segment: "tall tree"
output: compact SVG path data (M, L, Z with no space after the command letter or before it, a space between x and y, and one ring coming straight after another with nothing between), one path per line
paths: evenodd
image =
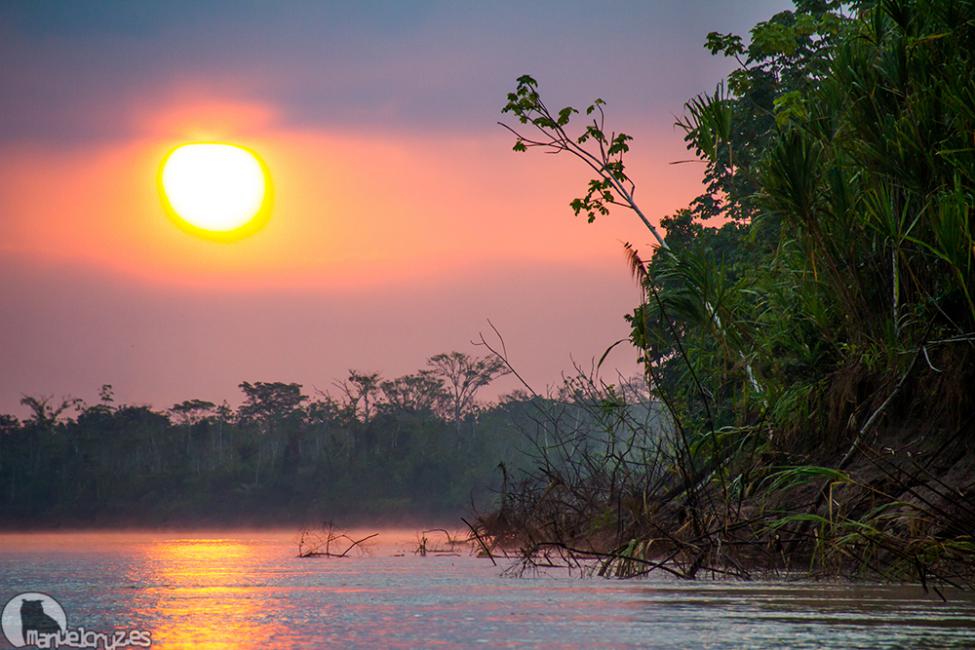
M191 426L196 424L213 413L216 407L214 403L208 401L196 399L193 399L180 402L172 406L169 411L175 421L180 425Z
M381 375L377 373L365 373L350 369L347 379L334 384L342 393L345 398L345 408L350 414L351 420L368 424L376 413L377 400L380 393Z
M53 396L31 396L25 395L19 402L31 410L31 417L25 422L35 428L42 430L50 430L70 408L81 408L82 402L79 398L64 397L56 401Z
M464 418L471 414L475 406L475 398L479 390L490 383L496 378L509 372L502 360L494 357L476 358L461 352L442 353L429 358L428 364L435 376L441 380L447 393L447 416L459 428Z
M301 393L302 385L295 383L267 382L242 382L239 386L245 395L245 400L239 409L238 414L241 419L258 421L271 427L276 422L285 421L300 416L302 404L309 398Z
M444 387L443 379L433 370L421 370L416 373L402 376L392 380L382 382L380 387L387 404L390 410L407 413L430 413L435 411L444 401L447 396Z

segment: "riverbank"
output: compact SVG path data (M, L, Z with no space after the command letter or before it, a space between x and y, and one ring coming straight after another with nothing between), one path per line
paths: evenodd
M750 482L724 486L713 470L698 480L678 467L646 466L643 458L594 466L592 458L541 458L540 471L510 486L499 509L480 518L477 531L492 545L519 554L525 571L539 565L576 566L580 560L596 560L590 573L624 578L663 572L684 579L728 576L746 580L767 579L784 575L917 583L921 587L975 589L975 514L970 497L975 491L975 462L970 435L936 435L902 423L856 443L852 451L803 458L808 464L800 465L783 453L750 454L750 468L737 467Z

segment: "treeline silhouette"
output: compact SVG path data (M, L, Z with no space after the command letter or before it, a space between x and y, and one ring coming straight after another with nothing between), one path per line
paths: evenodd
M8 527L30 526L231 524L290 523L341 517L346 521L377 516L403 518L455 515L470 508L471 502L491 498L492 486L500 482L499 463L518 463L521 425L517 422L529 398L515 393L489 406L477 401L478 391L506 371L498 360L454 352L431 357L425 370L392 379L353 370L330 390L306 394L299 383L241 382L244 400L238 408L193 398L161 411L145 405L117 404L110 384L102 387L98 404L87 404L78 399L26 396L21 401L31 412L22 422L10 415L0 415L0 520Z

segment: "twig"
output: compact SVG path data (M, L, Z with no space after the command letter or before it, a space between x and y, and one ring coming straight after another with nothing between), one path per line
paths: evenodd
M482 548L495 567L497 564L491 552L479 534L476 530L465 518L461 517L461 521L463 521L468 527L475 538L479 543Z

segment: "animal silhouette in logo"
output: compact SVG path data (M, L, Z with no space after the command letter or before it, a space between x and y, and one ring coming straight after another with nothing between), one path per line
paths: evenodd
M40 635L55 634L61 632L61 625L43 610L43 600L31 600L23 599L20 611L22 627L22 634L26 640L28 637L28 633L32 631Z

